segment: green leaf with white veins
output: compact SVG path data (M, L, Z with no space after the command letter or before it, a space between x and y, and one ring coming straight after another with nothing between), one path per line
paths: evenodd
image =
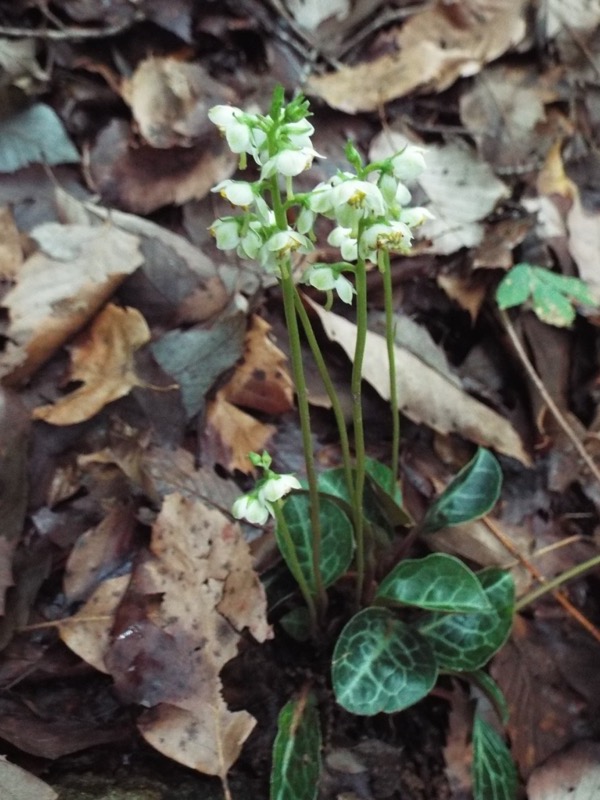
M476 713L473 728L473 788L474 800L515 800L517 791L517 776L515 766L505 742L495 730Z
M502 472L496 459L490 451L480 447L472 460L464 466L430 507L421 525L422 533L432 533L448 526L456 525L477 519L486 514L493 508L499 497L502 481Z
M318 714L314 697L305 691L299 698L289 701L284 707L278 716L278 730L273 749L273 766L271 778L270 800L314 800L317 794L319 777L321 769L321 734Z
M370 607L362 610L349 621L342 631L335 647L332 660L332 677L335 696L339 704L351 713L362 715L373 715L381 712L394 713L415 704L429 693L436 683L438 670L433 650L425 638L386 609Z
M460 559L449 555L435 553L420 559L407 559L398 564L382 581L375 596L380 600L415 606L429 610L452 612L493 611L492 607L476 575Z
M434 612L418 622L418 630L431 644L440 668L452 671L472 671L481 668L489 659L505 642L511 630L514 615L515 593L514 581L510 573L496 568L490 568L481 571L477 576L493 610L476 613L445 614Z

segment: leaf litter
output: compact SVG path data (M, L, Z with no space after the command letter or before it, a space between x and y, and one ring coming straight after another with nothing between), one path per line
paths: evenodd
M598 203L595 187L598 98L594 66L600 17L592 3L547 4L485 0L407 7L344 1L326 9L317 4L244 0L237 9L198 9L189 1L132 7L114 0L104 5L56 2L64 27L14 8L2 22L16 29L39 25L51 36L0 37L1 91L5 103L0 258L0 464L0 571L3 710L0 736L11 748L11 761L0 765L0 788L12 800L54 796L54 791L17 767L28 751L48 765L82 749L116 745L137 753L130 713L141 736L168 759L213 776L259 774L266 793L265 764L273 737L269 707L284 705L296 677L257 645L270 637L265 595L242 533L227 514L252 470L246 451L269 448L281 466L299 461L293 390L287 369L278 295L248 265L223 260L202 231L216 214L211 186L235 173L236 163L205 116L208 106L221 102L265 108L275 82L312 94L324 179L344 164L344 139L351 137L364 154L381 157L409 141L424 146L429 169L411 191L437 217L423 228L413 256L393 261L395 317L414 326L397 340L403 424L403 491L415 520L481 443L502 454L506 488L493 517L430 536L429 547L456 553L475 564L513 568L521 594L533 585L528 558L549 578L597 552L599 490L517 364L488 299L505 271L519 262L586 279L597 298ZM595 785L594 642L550 599L520 615L512 638L491 666L512 707L512 749L532 797L550 795L564 778L580 794ZM455 694L449 717L433 704L356 738L348 721L334 725L322 798L349 790L376 799L392 797L399 781L407 797L444 799L470 791L464 709ZM520 310L512 314L546 385L591 451L597 450L598 349L595 311L581 306L576 323L556 336ZM384 343L375 331L381 296L379 275L370 274L373 302L365 387L369 446L374 456L389 457ZM346 394L354 328L338 309L314 311L342 395ZM316 457L321 465L337 463L331 418L315 381ZM574 583L570 599L597 622L597 587L594 577ZM253 543L264 570L270 530ZM53 178L30 163L58 164Z

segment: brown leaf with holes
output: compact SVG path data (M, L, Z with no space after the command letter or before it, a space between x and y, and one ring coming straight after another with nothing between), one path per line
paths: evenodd
M235 405L269 414L281 414L294 409L294 398L293 383L286 369L286 356L274 343L270 337L271 326L259 316L254 315L245 337L243 358L230 380L222 389L223 398Z
M53 405L40 406L32 412L34 417L55 425L71 425L90 419L106 405L128 394L134 386L145 385L135 372L134 363L134 353L150 339L150 332L144 318L136 309L119 307L110 304L96 317L89 329L79 339L72 349L71 380L81 381L83 385Z
M263 423L238 408L227 400L222 389L207 406L206 423L202 446L203 456L212 461L217 462L230 472L237 470L247 473L254 473L254 469L248 457L248 452L259 452L266 448L269 441L276 431L276 426Z
M18 282L3 299L2 306L9 311L10 324L6 334L10 341L0 356L0 376L6 384L14 385L24 382L74 334L87 324L125 278L142 264L138 238L107 224L103 228L77 224L63 225L55 223L46 223L34 229L31 234L41 248L28 258L19 271Z

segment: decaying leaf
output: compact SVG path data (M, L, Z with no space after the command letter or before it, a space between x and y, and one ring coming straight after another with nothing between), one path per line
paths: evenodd
M229 402L244 408L248 408L268 414L283 414L294 408L294 397L293 384L286 368L286 356L274 343L270 337L271 325L255 314L246 333L242 362L238 364L232 377L222 389L223 398Z
M14 220L12 212L10 208L4 206L0 208L0 279L9 280L14 280L20 267L23 262L23 252L20 239L20 235Z
M95 227L77 224L65 225L47 223L35 228L31 235L40 244L40 250L28 258L19 272L18 284L4 296L2 304L9 311L10 323L7 334L10 340L0 358L0 376L5 384L18 384L29 378L63 344L89 321L112 294L126 276L139 267L142 261L137 238L110 225Z
M107 404L127 395L133 387L145 385L135 372L134 353L150 340L150 332L144 318L136 309L118 307L109 303L97 316L90 327L73 346L71 354L72 365L70 376L72 380L81 381L83 385L54 404L38 407L33 413L35 418L56 425L72 425L89 419L101 410Z
M260 452L266 448L270 440L277 430L275 426L261 422L257 419L241 410L227 400L223 390L219 390L207 408L205 432L203 438L203 453L215 462L220 464L232 473L237 469L245 473L254 473L255 469L247 456L251 452Z
M532 773L527 784L527 795L530 800L588 800L600 796L600 746L597 741L582 740L557 755L551 756L549 760Z
M344 67L331 74L310 77L307 91L322 98L332 107L350 113L377 110L383 104L419 89L442 91L460 77L474 75L487 63L493 60L521 41L526 33L525 10L528 4L525 0L471 0L461 3L435 3L410 18L396 33L397 52L384 55L372 61L353 67Z
M530 459L519 436L511 424L497 413L474 398L405 349L396 346L396 367L398 379L398 395L399 409L414 422L425 424L441 433L457 432L480 445L491 447L499 452L513 457L525 464L530 464ZM362 376L385 400L390 398L390 390L386 344L386 338L368 331ZM356 338L356 326L347 320L310 302L315 310L328 337L340 344L349 357L353 357Z
M188 62L169 56L151 56L138 64L132 76L124 80L121 87L122 96L131 109L142 136L152 147L163 148L185 145L213 128L207 117L209 108L219 102L232 102L235 98L232 92L212 78L200 64Z
M18 766L9 762L3 755L0 759L0 794L4 800L55 800L59 796L50 786L37 777Z

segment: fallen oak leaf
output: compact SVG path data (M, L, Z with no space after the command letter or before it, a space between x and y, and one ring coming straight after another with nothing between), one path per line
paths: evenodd
M150 340L150 331L143 317L136 309L118 307L110 303L96 317L90 327L73 346L71 356L72 362L71 379L84 382L80 387L54 404L38 407L33 412L33 417L58 426L71 425L90 419L106 405L128 394L133 387L146 385L136 374L134 366L134 353Z

